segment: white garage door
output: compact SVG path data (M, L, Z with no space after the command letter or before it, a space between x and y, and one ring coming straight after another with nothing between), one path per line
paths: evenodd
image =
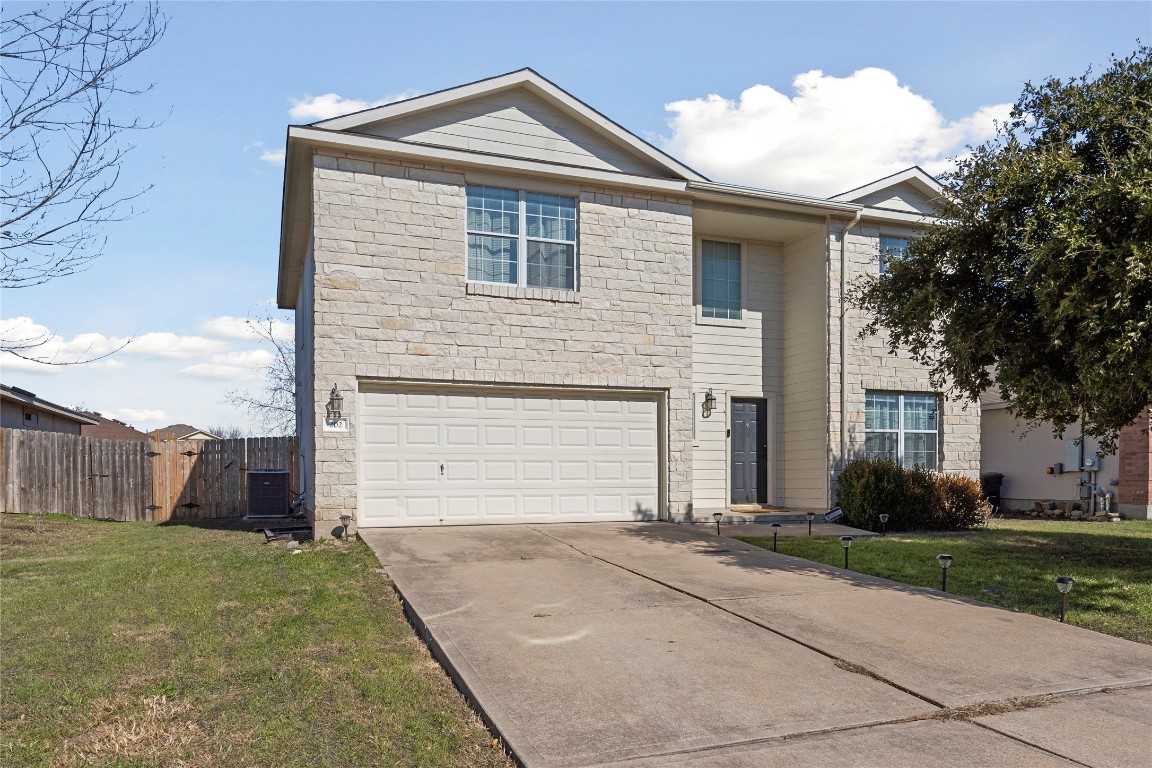
M361 420L359 526L371 527L494 523L621 521L655 518L658 494L658 423L656 399L646 396L500 392L471 389L398 389L361 392Z

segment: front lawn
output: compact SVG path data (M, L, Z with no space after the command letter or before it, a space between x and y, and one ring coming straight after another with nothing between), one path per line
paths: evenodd
M405 621L393 590L363 543L326 542L293 554L281 544L263 544L263 536L224 525L207 526L107 523L51 517L40 535L28 517L0 515L0 680L2 684L0 765L9 766L512 766Z
M915 585L939 589L942 575L935 556L944 552L955 557L948 575L948 592L1047 617L1058 617L1059 597L1053 581L1060 574L1076 579L1068 601L1067 622L1116 636L1152 645L1152 521L1126 521L1115 524L1018 519L994 519L987 528L957 533L902 533L851 542L849 569ZM842 567L844 551L838 538L800 536L779 538L779 552ZM737 538L770 550L771 536Z

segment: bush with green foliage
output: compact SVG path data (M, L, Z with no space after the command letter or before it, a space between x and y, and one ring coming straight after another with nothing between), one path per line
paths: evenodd
M841 474L838 504L844 513L843 524L862 529L877 531L881 528L879 516L882 512L890 515L885 529L892 531L925 530L960 530L985 524L990 510L977 481L962 475L937 473L921 468L903 469L892 461L863 459L850 463Z
M840 488L838 503L844 514L843 523L853 527L871 530L880 530L879 513L889 513L892 517L889 524L892 530L898 530L894 525L901 516L898 512L909 507L909 487L904 471L894 462L886 461L858 460L849 464L840 475Z

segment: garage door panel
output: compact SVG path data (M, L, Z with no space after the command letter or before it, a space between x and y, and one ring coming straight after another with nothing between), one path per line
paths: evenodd
M634 396L464 391L393 392L368 390L362 394L361 469L361 526L382 526L643 519L654 516L658 477L657 401Z

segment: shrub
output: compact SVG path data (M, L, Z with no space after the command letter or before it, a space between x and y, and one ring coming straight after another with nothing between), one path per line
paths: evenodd
M961 475L936 473L919 467L905 470L892 462L863 459L851 462L840 475L838 503L844 513L843 524L871 531L880 531L879 514L887 512L890 516L885 528L892 531L919 530L961 530L983 525L992 510L982 495L979 482Z
M905 515L900 513L909 505L909 488L904 471L894 462L863 459L851 462L840 475L838 503L844 513L843 523L853 527L869 530L880 530L879 513L886 512L891 515L889 528L893 530L908 528L900 522Z
M904 470L905 480L908 485L908 501L889 522L890 527L895 523L894 530L922 530L940 527L936 519L939 505L939 488L937 482L938 475L919 466L909 470Z
M968 529L985 524L992 508L983 496L980 482L965 476L953 474L937 474L935 480L937 495L936 511L934 516L937 527L946 530L959 530Z

